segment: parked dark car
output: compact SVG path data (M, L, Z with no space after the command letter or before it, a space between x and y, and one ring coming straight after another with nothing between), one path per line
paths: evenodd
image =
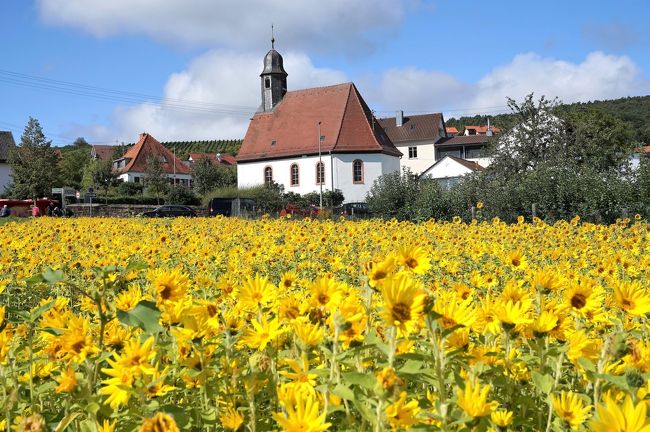
M348 217L363 218L367 218L371 217L371 213L367 204L363 202L353 202L351 203L346 203L337 209L339 214Z
M177 205L163 205L151 211L145 212L141 216L148 217L195 217L197 216L195 211L189 207L185 206Z
M212 198L208 205L208 212L210 216L222 215L225 216L240 216L254 213L256 206L255 200L246 198Z

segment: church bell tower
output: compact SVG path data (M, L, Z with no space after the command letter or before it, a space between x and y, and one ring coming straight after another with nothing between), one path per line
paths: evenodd
M287 73L284 69L282 56L274 49L274 36L271 37L272 46L264 58L264 69L260 75L261 81L262 104L259 111L264 112L272 111L275 106L282 100L287 91Z

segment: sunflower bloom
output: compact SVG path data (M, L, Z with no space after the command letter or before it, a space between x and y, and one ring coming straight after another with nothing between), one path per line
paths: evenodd
M276 289L274 285L269 282L267 278L256 274L254 278L248 277L244 282L240 291L239 301L242 307L254 310L265 308L269 306L274 300L276 293Z
M650 425L646 414L647 407L645 401L640 401L636 405L628 394L624 400L622 405L618 405L615 401L609 398L605 398L605 403L596 405L597 417L588 424L593 432L650 432Z
M327 430L332 424L325 422L326 414L325 412L319 414L319 404L315 397L310 396L303 393L295 393L296 399L294 404L285 404L286 413L273 413L273 417L280 426L284 432L321 432Z
M555 413L564 423L568 425L574 430L578 429L588 418L590 415L592 405L585 405L583 400L579 396L577 393L563 391L558 395L551 395L551 400Z
M398 258L399 262L403 267L405 269L416 274L424 274L428 272L431 267L430 259L427 252L422 247L416 246L403 246L398 249Z
M177 425L173 417L166 413L158 412L151 418L145 419L140 427L139 432L181 432Z
M614 285L614 297L616 304L628 314L636 316L642 316L650 312L650 295L647 290L641 286L640 282L636 281L634 282L622 282Z
M494 424L500 428L505 428L511 424L513 420L513 412L503 409L494 410L490 415L491 420Z
M406 402L407 393L402 391L398 400L386 408L386 414L392 430L394 431L398 429L407 428L419 423L417 416L420 411L419 405L417 400L412 400L407 403Z
M55 389L55 393L70 393L76 388L77 382L74 371L70 366L66 371L62 373L60 377L56 380L59 385Z
M277 318L270 321L262 320L261 322L257 320L250 321L253 328L248 328L245 332L240 342L252 349L264 350L268 344L277 339L285 331L281 328L281 324Z
M420 322L424 308L424 301L426 294L419 284L407 276L401 275L389 279L382 285L382 294L384 301L384 307L382 316L387 325L396 327L401 335L408 335L416 329Z
M366 272L368 277L368 283L371 287L375 287L388 277L394 270L396 266L396 262L394 257L390 255L381 261L370 261L365 267Z
M232 431L237 431L244 422L244 418L242 414L237 410L229 406L220 414L219 419L221 424L224 429Z
M152 271L150 275L150 280L157 295L158 303L160 304L166 302L176 302L184 298L185 295L189 286L189 278L178 269L172 271L161 269Z
M497 401L488 402L487 398L490 390L490 385L481 386L478 379L471 381L466 381L464 390L458 389L457 391L458 405L465 413L474 418L488 416L498 405Z

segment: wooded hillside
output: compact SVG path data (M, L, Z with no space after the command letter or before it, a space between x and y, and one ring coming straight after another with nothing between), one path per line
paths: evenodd
M650 96L639 96L637 97L629 97L612 100L596 101L585 103L577 103L560 105L557 109L557 114L561 115L568 112L577 112L593 111L606 113L626 123L634 140L641 143L650 144ZM500 114L498 115L487 115L465 116L458 118L450 118L445 121L447 127L456 127L460 132L465 125L486 125L489 117L491 124L505 129L509 128L514 120L512 114Z

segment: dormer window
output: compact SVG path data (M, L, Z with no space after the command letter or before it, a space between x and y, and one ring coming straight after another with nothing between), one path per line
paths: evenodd
M272 140L271 142L271 146L275 146L277 142L276 140Z

